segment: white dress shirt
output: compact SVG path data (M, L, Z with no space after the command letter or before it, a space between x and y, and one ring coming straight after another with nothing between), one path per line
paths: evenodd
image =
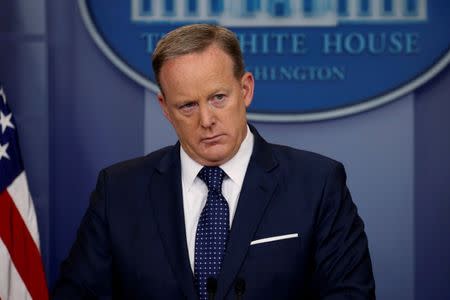
M183 203L185 223L186 237L190 263L192 270L194 269L195 240L198 221L207 199L208 189L205 183L197 176L199 172L203 167L191 158L187 154L181 146L180 149L181 171ZM222 193L229 205L230 228L234 217L241 189L253 148L254 137L247 125L247 134L235 156L224 164L220 166L226 174L222 184Z

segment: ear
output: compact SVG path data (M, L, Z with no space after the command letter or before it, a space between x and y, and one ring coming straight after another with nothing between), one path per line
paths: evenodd
M163 113L167 120L171 123L172 123L171 120L170 115L168 111L168 105L166 100L162 92L159 92L157 95L158 101L162 110Z
M254 78L252 74L253 73L247 72L242 76L241 81L241 86L245 105L246 109L250 105L253 99L254 91Z

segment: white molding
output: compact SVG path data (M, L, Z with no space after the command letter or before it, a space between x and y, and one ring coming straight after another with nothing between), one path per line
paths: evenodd
M106 56L115 65L123 72L128 76L139 84L148 89L156 93L160 92L158 86L147 78L135 71L119 58L106 43L97 31L89 13L86 4L86 0L78 0L81 15L85 25L89 33L93 39L96 44L100 49Z

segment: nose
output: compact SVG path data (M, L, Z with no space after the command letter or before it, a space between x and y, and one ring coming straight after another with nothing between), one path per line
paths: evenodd
M211 107L207 104L205 105L200 105L199 109L200 119L200 123L202 127L208 128L215 124L215 116L213 111Z

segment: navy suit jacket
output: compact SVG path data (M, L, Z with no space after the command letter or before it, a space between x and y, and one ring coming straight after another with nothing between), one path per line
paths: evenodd
M346 176L342 164L319 155L283 146L270 144L263 140L252 126L255 137L254 148L245 177L233 223L218 283L216 299L235 299L235 283L238 278L244 280L246 288L242 299L375 299L375 287L364 226L346 186ZM101 171L98 182L68 258L62 263L60 276L54 290L53 299L197 299L193 275L190 267L185 233L181 181L179 144L152 153L144 157L117 164ZM250 245L253 240L298 233L298 237Z

